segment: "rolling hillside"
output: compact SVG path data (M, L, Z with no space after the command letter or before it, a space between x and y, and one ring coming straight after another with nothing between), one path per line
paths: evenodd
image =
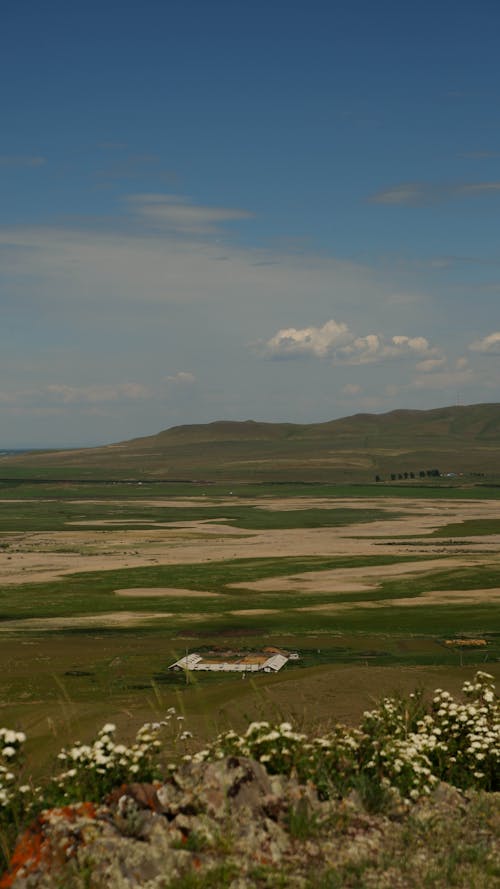
M468 406L454 406L425 411L399 410L384 414L360 414L323 423L305 424L219 421L206 424L173 427L154 435L96 448L34 453L0 459L0 477L28 474L33 477L103 478L143 478L255 482L284 481L332 482L371 481L377 475L386 480L406 472L410 475L437 468L443 473L463 474L473 479L500 477L500 404L480 404Z

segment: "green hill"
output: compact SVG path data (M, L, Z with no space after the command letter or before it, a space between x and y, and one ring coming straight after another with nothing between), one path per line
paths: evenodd
M173 427L154 435L96 448L32 453L0 459L0 477L28 474L32 477L89 477L171 479L254 482L284 481L337 482L373 480L376 475L386 480L404 473L417 476L432 469L468 477L500 477L500 404L480 404L468 406L454 406L428 410L397 410L383 414L360 414L323 423L306 424L220 421L204 424Z

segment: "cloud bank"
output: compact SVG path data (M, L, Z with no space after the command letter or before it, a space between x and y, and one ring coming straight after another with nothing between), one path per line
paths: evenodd
M360 336L352 332L346 323L331 319L321 327L310 326L302 329L286 328L281 329L264 343L264 353L273 358L291 358L310 355L320 358L331 358L334 363L354 365L359 364L368 364L393 359L409 357L425 359L437 354L437 350L433 348L424 336L395 335L387 339L376 332Z

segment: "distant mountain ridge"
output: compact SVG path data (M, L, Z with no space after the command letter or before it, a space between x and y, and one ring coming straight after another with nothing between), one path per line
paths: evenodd
M2 467L20 464L41 470L57 466L62 471L87 474L93 471L106 472L111 477L142 477L248 481L364 481L375 477L390 478L391 474L416 473L435 467L446 473L500 474L500 404L494 403L420 410L399 409L383 414L362 413L321 423L306 424L219 420L211 423L176 426L152 435L96 448L32 453L2 460Z

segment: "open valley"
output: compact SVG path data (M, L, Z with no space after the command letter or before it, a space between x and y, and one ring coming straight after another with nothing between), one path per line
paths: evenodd
M92 733L99 722L111 719L131 734L141 721L173 705L181 707L199 738L213 732L214 726L237 723L250 715L277 713L309 721L356 721L363 709L384 692L445 684L456 689L475 665L487 663L489 672L500 676L500 522L496 489L415 488L372 486L346 488L290 486L284 492L263 486L258 497L252 487L190 489L187 485L130 490L125 487L45 484L39 492L27 483L2 487L0 554L0 681L3 722L25 729L33 740L32 755L40 764L65 737ZM264 646L298 650L301 659L275 675L258 675L242 683L240 675L178 677L167 667L188 650L226 649L252 651Z

